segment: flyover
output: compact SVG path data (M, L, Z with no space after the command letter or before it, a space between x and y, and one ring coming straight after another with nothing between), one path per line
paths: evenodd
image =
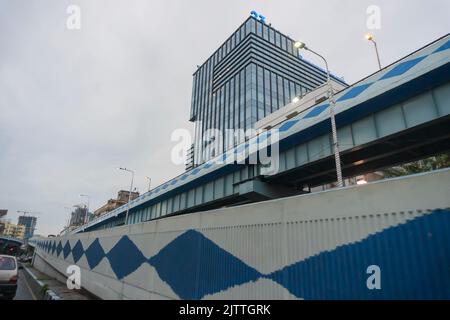
M131 202L129 220L124 222L127 204L71 232L72 234L159 219L169 216L183 214L304 193L310 187L335 181L334 161L330 133L329 106L326 101L313 106L290 119L211 160L153 189ZM450 149L450 35L443 37L341 91L336 94L336 118L344 177L349 177L430 156ZM261 165L223 163L223 160L238 154L248 155L254 144L269 138L275 130L280 134L280 169L276 175L266 175Z

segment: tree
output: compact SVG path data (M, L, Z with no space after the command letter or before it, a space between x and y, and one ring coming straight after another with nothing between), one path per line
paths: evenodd
M450 167L450 152L446 152L435 156L424 159L408 163L398 166L382 170L383 173L386 178L398 177L403 176L425 172L446 168Z

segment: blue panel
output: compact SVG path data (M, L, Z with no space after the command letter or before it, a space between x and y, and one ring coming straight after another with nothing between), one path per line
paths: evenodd
M257 280L260 276L259 272L243 263L242 261L221 248L198 232L191 230L184 233L166 246L155 256L149 259L149 263L154 266L160 278L167 283L178 296L182 299L200 299L206 295L216 293L224 290L230 287Z
M78 240L75 245L72 251L72 255L75 263L77 263L84 253L84 249L80 240Z
M284 132L289 130L291 128L300 121L298 120L290 120L292 121L288 121L283 124L279 129L280 132Z
M63 255L64 259L66 259L68 255L69 255L71 251L71 247L69 241L67 241L63 249Z
M213 163L213 161L210 161L208 162L204 165L205 170L206 169L210 169L208 168L212 167Z
M321 252L314 256L294 263L269 274L261 274L256 270L217 245L202 234L193 230L187 231L162 248L156 255L147 260L133 242L126 236L122 237L107 255L109 261L118 279L125 277L147 262L155 268L160 278L167 283L181 299L200 299L210 294L214 294L232 287L257 280L262 277L270 279L278 283L298 298L311 299L450 299L450 239L449 235L450 223L450 210L436 210L431 213L381 231L356 242L340 246L333 250ZM382 290L368 290L367 285L367 268L372 265L380 266ZM105 256L97 238L85 253L91 270ZM73 251L74 258L78 257L82 251L81 243L77 242ZM45 242L39 245L46 247Z
M357 97L359 95L372 85L374 83L368 83L370 84L366 84L354 87L348 91L342 96L336 101L338 102L343 101Z
M450 217L450 212L445 210L437 210L432 213L372 235L361 241L351 244L341 246L331 251L326 251L307 259L288 266L267 276L289 290L295 296L306 299L450 299L450 249L450 242L447 237ZM365 280L370 276L366 273L367 267L373 265L380 266L382 290L368 290ZM326 266L334 266L339 265L339 269L325 271ZM408 248L414 251L413 255L405 253Z
M405 73L427 57L428 56L424 56L412 60L406 61L396 66L391 70L384 75L380 80L382 80L401 75Z
M57 254L57 258L58 257L63 249L61 242L59 242L59 243L56 250Z
M95 239L88 248L85 253L87 261L89 265L90 269L94 269L101 261L105 256L105 253L98 239Z
M128 236L123 236L116 244L106 255L106 256L110 263L112 269L116 275L118 279L121 279L133 272L142 265L142 263L146 261L146 259L142 253L136 245L130 240Z
M450 49L450 40L448 41L443 45L433 52L434 53L435 53L449 49Z
M319 115L326 110L329 106L329 104L324 104L326 105L323 105L316 107L306 115L303 119L306 119L315 117Z

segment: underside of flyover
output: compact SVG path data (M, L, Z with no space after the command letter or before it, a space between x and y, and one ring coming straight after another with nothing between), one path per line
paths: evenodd
M341 163L344 177L352 177L376 171L384 168L391 167L421 159L441 153L450 150L450 115L427 123L375 141L367 144L358 146L341 153ZM336 173L334 155L328 157L282 173L278 175L264 178L265 182L302 189L305 187L313 187L326 184L331 183L336 181Z

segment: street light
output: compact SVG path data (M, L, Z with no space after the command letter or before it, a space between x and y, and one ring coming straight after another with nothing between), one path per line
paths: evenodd
M86 208L87 210L84 221L85 225L88 221L89 210L90 202L90 197L89 195L81 194L80 197L84 197L87 198L87 208Z
M129 204L131 199L131 195L133 188L134 175L134 171L132 170L126 169L128 168L124 168L120 167L122 168L118 168L119 170L126 171L132 174L131 183L130 188L127 208L125 220L125 224L127 224L129 212L130 204Z
M379 53L378 49L377 44L374 39L374 37L373 35L368 33L368 34L365 35L366 40L371 41L374 45L376 53L378 63L380 71L382 68Z
M338 186L339 188L343 187L343 181L341 165L339 148L337 134L337 130L335 118L335 107L334 92L331 81L330 73L327 60L321 55L307 47L305 43L298 41L294 43L294 47L298 49L303 49L308 51L312 53L321 58L324 62L326 67L327 77L327 82L329 90L330 112L334 150L337 179Z
M149 192L151 189L151 178L147 176L146 178L149 182L148 189Z

